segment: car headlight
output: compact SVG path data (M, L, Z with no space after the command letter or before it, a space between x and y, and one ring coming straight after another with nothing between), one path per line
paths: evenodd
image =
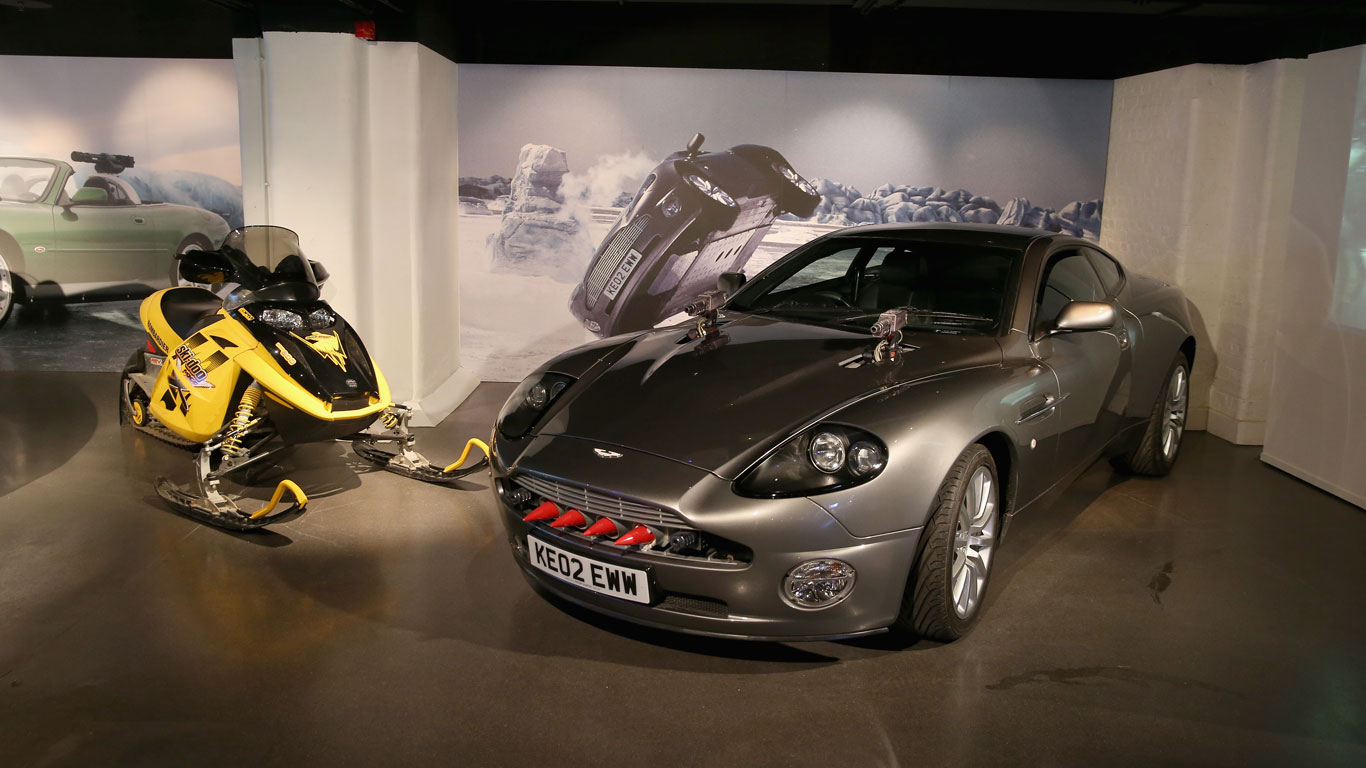
M304 329L304 319L298 312L276 308L266 308L259 313L259 319L264 323L280 330L297 331Z
M774 498L817 494L855 486L873 479L886 467L887 450L883 442L866 431L845 425L821 424L811 428L782 444L736 481L735 490L742 495L757 498Z
M724 206L729 207L737 207L737 204L731 196L712 181L696 174L686 174L685 178L689 183L705 195Z
M508 399L498 417L497 430L505 437L513 439L525 436L550 406L575 380L570 376L554 373L544 373L530 376L521 383Z
M785 178L791 183L798 187L804 192L810 195L816 195L817 193L814 187L787 164L775 161L772 165L773 170Z
M659 205L661 211L666 218L672 218L678 215L682 209L682 202L676 191L670 191L661 202Z

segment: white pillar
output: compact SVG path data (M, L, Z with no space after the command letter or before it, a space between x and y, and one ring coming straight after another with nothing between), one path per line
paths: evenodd
M457 65L415 43L370 43L345 34L268 32L262 40L234 40L240 105L246 223L274 224L297 230L307 255L325 264L332 275L323 294L357 329L389 381L395 399L416 407L415 424L433 424L448 415L478 383L460 364L456 212L458 188L455 107Z

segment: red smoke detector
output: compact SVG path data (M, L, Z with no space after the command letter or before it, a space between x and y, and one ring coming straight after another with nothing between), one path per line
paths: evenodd
M376 40L376 26L374 21L357 21L355 24L355 37L370 41Z

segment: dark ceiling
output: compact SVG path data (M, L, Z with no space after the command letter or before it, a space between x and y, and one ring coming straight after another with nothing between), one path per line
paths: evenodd
M458 62L702 67L1046 77L1114 78L1191 63L1243 63L1308 54L1366 42L1366 3L1328 0L1227 0L1218 3L1163 0L790 0L786 2L624 2L617 0L487 0L483 3L405 0L0 0L0 54L229 58L231 37L256 36L263 30L351 31L356 20L375 20L380 40L416 40Z

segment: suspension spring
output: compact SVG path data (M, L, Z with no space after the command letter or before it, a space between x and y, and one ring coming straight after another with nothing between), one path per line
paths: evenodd
M384 426L389 429L395 429L399 423L399 416L392 410L386 410L381 418Z
M259 384L253 383L244 391L235 414L230 423L230 430L222 445L222 449L225 455L234 456L240 456L243 452L241 444L256 409L260 402L262 390Z

